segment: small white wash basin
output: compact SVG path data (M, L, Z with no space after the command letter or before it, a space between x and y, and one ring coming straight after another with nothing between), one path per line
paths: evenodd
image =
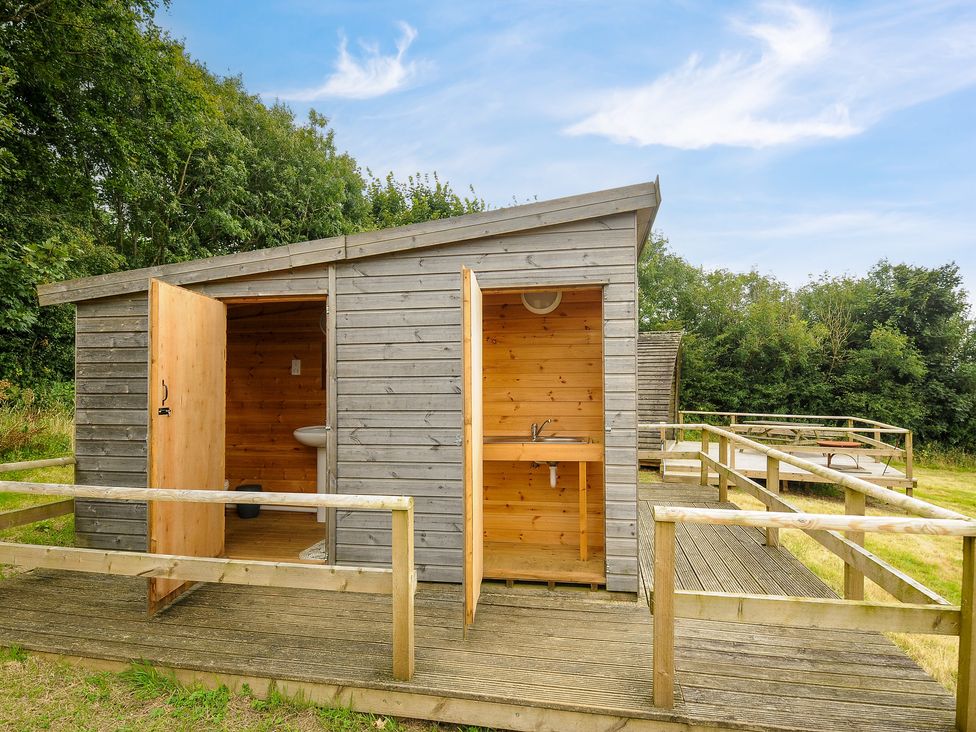
M297 441L306 446L321 448L327 446L328 437L331 427L327 425L318 425L299 428L293 431L293 435Z

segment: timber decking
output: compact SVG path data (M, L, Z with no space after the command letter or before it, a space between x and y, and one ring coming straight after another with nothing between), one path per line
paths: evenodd
M737 526L701 526L678 524L676 528L676 590L761 594L779 596L833 598L838 597L789 551L782 547L765 547L765 533L759 529ZM731 502L719 503L716 488L687 484L651 484L640 485L640 554L643 588L649 598L652 594L654 523L650 515L650 507L654 505L733 509L739 508Z
M14 644L37 651L126 662L135 659L224 678L274 678L285 691L305 681L324 691L317 698L356 703L361 710L529 730L693 729L726 728L761 730L952 730L954 706L952 697L880 633L828 631L754 624L679 620L676 628L677 701L672 713L651 706L651 617L646 604L588 591L484 587L476 621L465 640L461 638L462 594L457 586L422 585L416 596L417 672L412 682L394 682L390 669L390 597L206 584L151 621L145 618L145 583L137 579L35 570L0 582L0 645ZM759 530L702 527L702 534L679 533L679 585L734 590L750 587L826 596L830 592L783 549L766 549ZM647 508L655 503L716 505L713 489L669 485L641 486L642 565L649 566L646 548Z

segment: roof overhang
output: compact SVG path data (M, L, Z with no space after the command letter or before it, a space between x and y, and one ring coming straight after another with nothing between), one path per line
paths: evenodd
M177 285L182 285L256 275L320 264L357 259L508 234L634 211L637 219L637 236L635 244L640 254L660 203L659 184L657 180L640 184L398 227L298 243L234 254L95 276L42 285L37 288L40 305L68 303L147 291L151 277Z

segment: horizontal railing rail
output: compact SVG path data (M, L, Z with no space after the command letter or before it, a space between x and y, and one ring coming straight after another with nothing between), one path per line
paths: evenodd
M932 518L973 519L965 515L910 496L904 495L876 485L864 479L826 467L740 435L728 430L704 423L690 424L685 423L679 424L655 423L639 425L639 429L663 429L686 428L702 432L702 449L696 453L700 458L704 456L703 474L707 469L709 460L723 466L729 472L728 458L723 459L723 446L738 444L752 451L765 455L767 459L775 461L774 469L778 469L780 463L786 463L823 478L828 481L915 514ZM719 440L719 461L709 457L708 449L712 435Z
M31 567L117 575L176 579L193 582L207 582L383 594L392 595L393 676L399 680L410 680L414 672L415 654L414 599L417 581L414 559L414 500L408 496L370 496L271 492L257 493L199 490L157 489L8 481L0 481L0 492L69 496L68 500L0 514L0 529L5 515L12 514L7 527L47 518L46 512L63 509L77 497L124 501L146 501L221 504L252 504L360 510L389 510L392 514L392 561L390 569L383 568L325 565L132 552L35 545L0 541L0 563Z
M906 488L910 495L914 482L914 462L913 435L910 429L866 418L846 415L822 415L694 410L680 410L677 415L677 424L674 428L677 441L684 441L685 431L697 429L687 421L689 417L696 417L698 422L710 423L720 419L730 431L751 433L760 441L774 443L788 451L807 452L800 445L815 443L835 435L849 442L864 443L851 449L857 454L903 460ZM664 457L648 451L648 459L660 459ZM791 439L797 447L783 445ZM662 443L666 442L662 431Z
M976 521L951 518L870 517L654 506L651 511L654 523L653 614L653 699L656 706L670 708L674 706L675 666L675 619L680 618L726 622L767 623L797 627L947 635L960 637L957 684L956 723L959 730L976 730L976 637L974 633L974 608L976 604ZM924 534L961 537L964 545L961 605L885 603L846 599L776 597L731 593L675 591L676 523L704 525L732 525L757 527L769 530L794 529L805 531L841 531L848 533Z
M72 465L76 464L76 458L72 456L67 456L63 457L16 462L0 464L0 473L14 472L25 470Z
M795 420L826 420L859 423L882 429L891 430L899 432L908 432L909 429L866 418L846 415L822 415L771 413L734 412L699 410L681 410L677 413L683 419L679 421L684 422L683 417L691 415L700 416L710 416L736 418L744 417L749 418Z

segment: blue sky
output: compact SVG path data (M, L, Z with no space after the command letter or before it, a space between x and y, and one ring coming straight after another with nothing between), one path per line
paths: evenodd
M931 266L956 260L972 293L976 287L976 5L969 2L637 2L418 2L210 1L174 0L157 20L215 73L241 75L247 88L268 101L285 100L303 120L310 106L330 117L340 147L378 175L435 171L461 191L470 185L494 207L661 178L664 201L655 226L670 238L673 248L694 263L737 270L758 269L796 285L822 272L860 274L881 257Z

